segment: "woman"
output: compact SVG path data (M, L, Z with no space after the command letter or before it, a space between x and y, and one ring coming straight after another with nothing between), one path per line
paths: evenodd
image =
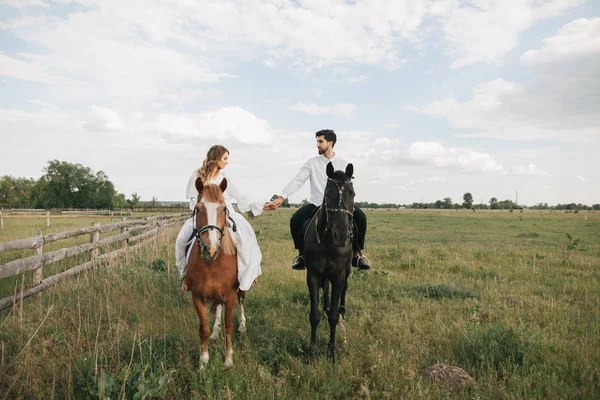
M263 205L258 203L250 203L246 197L242 195L231 179L227 177L227 188L223 194L230 216L236 224L237 230L233 236L237 251L239 289L248 290L252 285L256 278L261 275L261 266L262 256L253 228L241 214L235 211L232 205L232 199L237 200L237 206L243 212L251 210L256 217L263 212ZM225 176L223 169L228 165L229 152L224 146L214 145L209 150L203 163L202 167L192 173L187 183L186 196L190 200L189 207L193 211L197 203L198 192L195 186L196 179L201 178L203 182L219 185ZM187 271L185 248L193 232L193 221L190 217L184 224L176 240L176 262L182 281L181 291L188 290L183 279Z

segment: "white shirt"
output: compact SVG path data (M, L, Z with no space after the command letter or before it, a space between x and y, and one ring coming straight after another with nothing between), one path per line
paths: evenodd
M227 178L227 186L223 195L228 207L232 208L232 201L233 199L237 200L237 205L240 211L243 212L252 211L254 216L257 216L261 214L263 210L263 204L258 202L252 202L239 191L238 187L233 184L230 178L225 175L224 171L220 170L218 175L215 178L211 179L211 183L219 185L224 178ZM198 192L195 185L196 180L198 177L198 171L194 170L188 180L186 188L186 196L189 200L189 207L191 211L193 211L197 203Z
M322 203L327 180L326 167L329 162L333 163L334 170L340 170L344 171L349 162L335 155L329 159L322 154L308 160L303 166L298 173L288 184L279 195L286 198L298 191L304 184L306 180L310 178L310 185L311 189L310 202L319 207Z

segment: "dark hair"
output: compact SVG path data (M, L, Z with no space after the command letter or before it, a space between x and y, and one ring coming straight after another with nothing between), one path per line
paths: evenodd
M332 148L335 144L336 143L337 137L334 131L332 130L327 129L325 130L321 130L317 132L316 131L315 137L324 136L325 140L329 142L333 142Z
M221 145L213 145L209 150L204 161L202 166L198 170L198 175L202 180L203 183L209 183L210 177L214 169L217 168L217 163L225 153L229 153L228 149Z

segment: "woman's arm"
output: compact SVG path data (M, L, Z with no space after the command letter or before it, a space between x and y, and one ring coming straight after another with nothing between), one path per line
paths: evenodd
M263 210L264 204L257 202L251 202L247 197L243 195L239 188L235 185L229 177L224 175L227 180L227 185L226 192L230 198L234 198L237 202L237 205L240 211L243 212L252 211L253 215L257 216L261 214Z
M186 188L186 197L189 201L189 207L191 211L193 211L197 203L198 192L195 185L196 180L198 176L196 169L191 175L188 180Z

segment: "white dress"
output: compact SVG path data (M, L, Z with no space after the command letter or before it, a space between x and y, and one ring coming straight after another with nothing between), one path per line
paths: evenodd
M237 232L230 231L234 240L237 250L239 286L241 290L248 290L256 278L262 274L261 267L262 255L253 228L245 218L233 208L232 200L236 199L238 208L243 212L252 211L256 217L263 212L263 204L258 202L252 203L242 194L231 180L221 170L218 176L212 179L211 183L219 185L223 179L227 177L227 187L223 195L230 215L237 227ZM193 226L191 217L184 225L178 237L176 245L176 254L178 267L181 275L185 277L185 254L182 254L181 247L185 248L185 243L192 234ZM198 194L195 184L198 174L195 170L187 181L186 196L190 201L189 206L192 211L196 207Z

